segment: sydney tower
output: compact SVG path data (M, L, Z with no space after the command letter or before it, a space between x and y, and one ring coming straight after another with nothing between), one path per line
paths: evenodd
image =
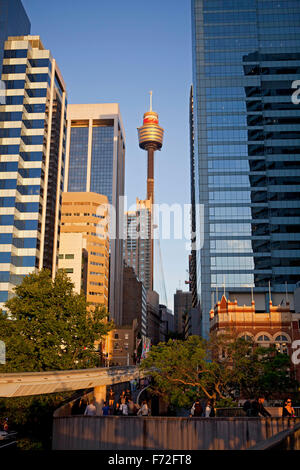
M143 121L143 125L138 129L139 147L147 151L147 158L148 162L147 169L147 198L150 202L150 208L154 202L154 151L162 149L164 130L159 125L158 114L152 110L152 92L150 92L150 110L144 114ZM152 209L150 214L151 218L151 237L150 248L151 252L150 257L150 280L151 290L153 290L153 261L154 257L153 234L153 213Z
M154 205L154 152L157 150L161 150L163 142L163 138L164 130L159 125L158 114L152 110L152 92L150 92L150 110L144 114L143 120L143 124L138 130L139 145L142 149L147 151L148 157L147 184L147 199L151 200Z

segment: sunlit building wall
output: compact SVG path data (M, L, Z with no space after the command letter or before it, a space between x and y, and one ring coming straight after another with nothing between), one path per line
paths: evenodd
M64 186L64 192L92 192L107 196L109 202L114 208L116 216L114 228L115 236L110 238L109 312L111 317L117 324L121 324L122 314L123 274L123 241L119 235L123 230L123 201L125 181L125 135L118 103L110 104L70 104L68 108L66 167ZM122 221L118 218L120 213L122 217Z
M39 36L9 37L5 44L2 79L6 87L5 105L0 105L0 306L13 295L13 288L20 283L25 275L46 267L55 275L58 259L59 231L65 152L66 120L66 87L56 62L49 50L45 49Z
M82 285L86 284L86 297L88 302L94 305L102 305L108 307L109 265L109 225L107 204L108 200L106 196L95 193L82 192L84 193L71 192L73 193L63 193L62 202L61 232L63 236L72 234L82 234L84 240L81 265L79 266L80 261L76 255L76 248L73 243L68 246L64 243L60 252L60 268L69 270L71 277L77 270L77 275L74 280L78 282L78 272L81 268L82 278ZM85 258L86 251L87 261Z

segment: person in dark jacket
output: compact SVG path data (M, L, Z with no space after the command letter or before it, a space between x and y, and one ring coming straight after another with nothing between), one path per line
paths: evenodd
M271 417L271 414L263 407L264 399L265 398L261 397L257 399L259 400L254 400L251 405L251 416L253 417L257 417L260 415L264 417Z
M190 417L200 417L203 415L203 411L202 404L201 406L200 400L196 400L191 409L190 413Z
M250 400L246 400L243 405L243 409L246 414L246 416L251 416L251 404Z

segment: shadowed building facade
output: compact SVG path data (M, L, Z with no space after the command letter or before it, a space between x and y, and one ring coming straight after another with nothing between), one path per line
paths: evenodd
M174 320L175 332L184 336L185 332L185 328L186 316L188 316L192 307L192 294L190 291L186 292L177 289L174 295Z
M114 104L72 104L68 106L67 117L67 138L66 167L64 185L65 192L92 192L107 196L109 204L114 207L116 215L115 232L116 237L110 237L110 263L109 286L109 311L111 317L117 324L121 324L122 318L123 270L123 241L119 236L120 231L123 230L123 201L125 181L125 135L118 103Z
M0 275L0 306L12 296L14 287L20 283L25 275L43 268L49 269L54 277L57 268L59 241L59 233L65 152L66 122L66 87L56 62L49 50L45 49L39 36L9 37L5 44L2 79L6 87L6 104L0 107Z
M147 332L147 294L144 285L136 276L135 272L131 266L124 266L123 285L123 325L132 325L133 321L137 319L137 328L141 335L146 336Z
M300 153L299 148L300 108L292 102L293 82L299 77L300 51L300 2L293 0L192 0L193 86L193 118L195 165L194 182L196 203L204 205L204 243L202 249L197 251L197 287L202 313L202 334L207 337L209 330L209 310L216 300L215 296L216 290L220 294L225 284L227 294L245 293L253 287L255 294L264 295L267 309L269 305L269 280L272 293L292 293L300 276ZM201 229L197 226L197 237Z
M30 34L31 25L25 10L22 4L21 0L0 0L0 76L1 74L2 64L4 52L4 45L9 36L22 36Z

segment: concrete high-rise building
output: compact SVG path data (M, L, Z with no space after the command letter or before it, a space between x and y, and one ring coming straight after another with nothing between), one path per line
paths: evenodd
M173 312L164 305L160 303L159 307L160 317L160 341L163 342L168 341L168 336L172 333L174 333L174 317Z
M122 325L132 325L133 321L137 319L137 329L141 335L146 336L147 334L147 294L143 283L137 279L136 275L132 267L126 266L124 268L123 291L123 312Z
M186 317L188 316L192 307L192 293L188 291L187 293L177 289L174 295L174 315L175 331L179 334L184 336L185 332Z
M9 36L15 37L16 36L24 36L30 34L31 25L21 0L0 0L0 76L1 74L2 64L4 53L4 45Z
M160 341L161 321L160 311L159 306L159 295L156 291L148 290L147 293L147 338L151 340L151 344L157 345Z
M191 253L189 257L189 283L190 289L189 289L192 293L192 304L193 308L199 308L198 298L197 293L197 267L196 234L196 207L195 184L195 162L194 139L194 127L193 92L193 87L191 87L190 94L190 167L191 189L191 242L192 246L191 249ZM200 317L200 310L199 315Z
M300 127L300 107L293 103L293 82L299 78L300 42L299 38L300 2L292 0L279 1L259 0L192 0L193 85L195 174L194 178L196 203L204 205L204 242L201 250L197 251L197 272L198 292L202 313L202 334L207 337L209 330L209 310L223 292L225 285L226 295L250 292L264 296L267 310L269 305L269 281L272 294L292 293L300 276L300 199L299 195L300 169L299 131ZM197 236L201 229L197 226Z
M108 306L109 266L109 252L108 199L106 196L88 192L71 192L62 194L61 234L63 243L59 253L59 268L66 269L75 285L78 286L80 273L81 275L81 285L84 286L82 290L86 290L86 298L91 304ZM82 242L73 240L75 234L77 235L81 234L83 238ZM81 258L79 255L81 244L82 250Z
M147 290L151 290L152 282L152 242L151 238L152 210L151 200L141 200L137 199L136 204L136 210L125 213L125 228L126 238L124 244L124 256L125 264L133 268L138 278L144 285Z
M71 281L74 285L74 291L79 294L83 293L87 296L87 283L88 253L86 249L87 245L86 237L84 233L62 233L61 231L60 236L58 271L62 270L66 272Z
M13 295L13 288L20 283L25 275L43 268L48 268L54 276L57 269L62 186L65 154L66 118L66 87L56 62L49 50L45 49L39 36L9 37L5 44L2 79L6 87L6 104L1 106L0 119L0 244L0 306Z
M125 181L125 135L120 112L118 104L70 104L67 110L67 138L66 165L64 187L65 192L92 192L107 196L109 202L115 208L116 216L116 222L115 227L116 237L110 239L110 260L109 305L110 316L117 324L121 324L122 318L123 268L123 240L119 238L120 229L123 228L123 217L121 221L118 215L123 214L123 201Z

